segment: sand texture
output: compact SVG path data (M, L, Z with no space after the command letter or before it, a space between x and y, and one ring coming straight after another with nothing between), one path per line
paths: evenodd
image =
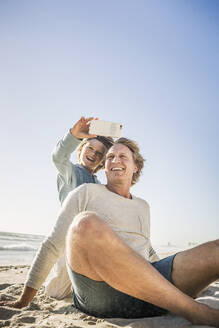
M33 300L30 306L21 310L4 307L0 307L0 327L26 327L30 328L38 327L42 328L51 327L58 328L83 327L96 326L96 328L119 327L148 328L175 328L198 327L202 328L207 326L193 326L187 321L175 315L170 315L154 318L132 319L102 319L89 316L77 310L72 303L72 299L66 299L62 301L56 300L45 295L43 287L42 287ZM6 267L0 267L0 300L11 299L16 299L22 290L24 281L28 270L28 266L12 266ZM203 293L199 299L199 301L210 305L215 308L219 309L219 281L213 284Z

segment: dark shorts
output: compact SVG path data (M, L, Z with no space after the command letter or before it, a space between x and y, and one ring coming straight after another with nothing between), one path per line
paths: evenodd
M69 276L74 290L73 297L76 308L87 314L99 317L112 318L136 318L157 316L166 314L168 311L119 291L113 288L105 282L95 281L75 272L67 265ZM171 276L173 261L175 254L159 261L151 263L166 279L172 282Z

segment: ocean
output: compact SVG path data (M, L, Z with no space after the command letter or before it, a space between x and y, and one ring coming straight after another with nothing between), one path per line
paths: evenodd
M0 232L0 266L15 265L30 265L36 253L44 238L44 236L28 234L15 233L5 232Z
M36 253L42 242L45 237L40 235L25 234L17 233L4 232L0 232L0 266L17 265L30 265ZM167 245L157 246L155 244L154 248L158 254L161 258L178 252L184 249L190 247L171 245L169 242Z

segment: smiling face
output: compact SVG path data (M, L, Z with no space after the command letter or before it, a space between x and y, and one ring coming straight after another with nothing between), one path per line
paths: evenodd
M138 168L134 161L133 157L133 153L131 151L127 146L117 143L119 144L116 144L110 148L106 155L105 167L105 171L107 176L107 180L111 183L130 183L130 187L131 186L133 174L137 172Z
M92 139L87 141L85 145L84 145L80 154L79 163L83 166L91 173L93 173L98 166L103 162L106 151L107 150L105 146L99 141L95 139Z

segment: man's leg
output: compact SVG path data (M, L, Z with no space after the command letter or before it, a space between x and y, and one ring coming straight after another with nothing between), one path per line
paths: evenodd
M212 241L182 252L176 255L173 262L172 279L175 286L188 295L192 297L197 297L197 295L211 283L219 278L219 240L215 240L217 241Z
M104 281L112 287L132 296L166 309L182 316L194 323L201 324L211 324L219 327L219 311L211 309L205 305L196 302L190 297L186 295L168 281L149 263L130 248L113 232L107 224L106 224L92 212L85 212L78 215L74 220L72 225L69 230L67 241L67 259L69 264L74 271L94 280L100 281Z

